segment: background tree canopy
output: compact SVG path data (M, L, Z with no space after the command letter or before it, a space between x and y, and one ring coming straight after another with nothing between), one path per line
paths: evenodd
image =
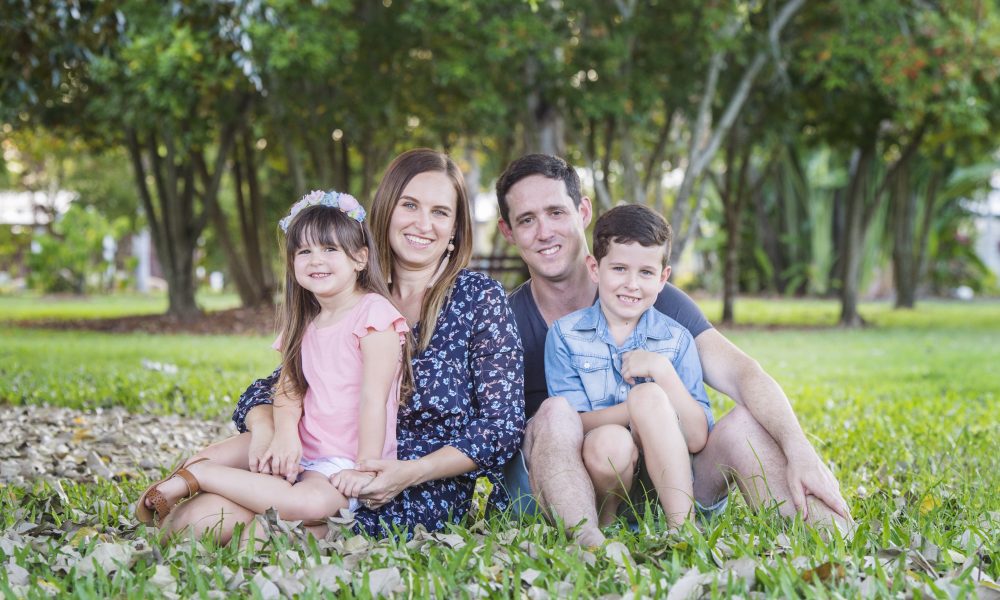
M314 187L347 190L367 201L389 159L402 149L425 144L449 152L461 163L471 188L484 190L510 160L532 150L560 154L583 169L598 212L620 202L643 202L663 211L675 228L677 257L688 244L706 259L696 281L723 289L725 321L734 319L733 298L740 291L840 294L843 324L861 323L856 304L863 280L885 265L900 306L912 306L919 291L990 285L986 270L970 250L968 199L987 193L1000 139L1000 3L989 1L932 2L763 0L759 1L410 0L301 2L289 0L106 2L2 0L0 102L5 188L77 189L84 204L99 208L106 230L148 226L169 287L169 312L182 317L196 313L194 268L198 245L208 235L244 305L270 303L275 287L273 225L292 199ZM53 240L66 239L66 225L45 233ZM79 210L73 218L89 224L97 216ZM5 231L0 248L17 247Z

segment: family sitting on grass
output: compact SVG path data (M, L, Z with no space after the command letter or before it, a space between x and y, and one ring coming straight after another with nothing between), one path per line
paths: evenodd
M370 217L353 197L335 192L313 192L296 203L280 224L286 239L285 296L277 348L283 353L280 369L249 386L232 417L241 434L204 449L144 492L135 506L138 519L168 532L212 533L223 544L272 506L283 520L302 520L317 536L325 533L327 518L349 507L357 531L379 536L405 533L419 524L432 531L462 520L472 507L477 478L486 477L494 485L488 500L494 508L528 515L537 511L571 530L579 544L596 547L606 541L603 531L625 508L660 503L668 527L724 510L733 483L753 509L775 504L783 515L801 514L808 524L846 524L851 519L837 482L804 435L779 384L714 328L690 298L669 283L670 227L660 215L642 206L620 206L601 215L594 227L594 255L589 255L585 232L593 213L575 170L558 157L534 154L513 161L497 181L500 230L526 263L531 278L508 296L497 281L466 269L473 249L470 205L461 172L447 155L421 148L400 155L389 166L373 198ZM730 396L737 405L715 423L703 384Z

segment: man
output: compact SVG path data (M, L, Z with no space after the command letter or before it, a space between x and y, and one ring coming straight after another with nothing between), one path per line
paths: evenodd
M585 259L588 253L585 230L593 215L590 200L581 194L579 178L573 168L557 157L532 153L511 163L496 182L500 212L499 227L507 241L517 247L531 278L509 296L525 350L525 398L528 421L521 456L515 456L507 468L507 481L512 497L529 493L546 514L576 528L577 541L586 546L598 546L606 540L599 527L594 489L582 459L583 431L580 417L562 397L547 398L543 356L546 332L554 320L594 303L598 287L588 275ZM778 501L781 513L789 516L798 510L809 523L850 522L850 516L837 481L808 442L781 387L758 364L711 326L694 303L677 288L668 283L654 306L683 325L692 333L701 360L705 383L735 400L737 406L717 422L704 449L693 458L695 501L704 512L723 508L732 482L736 483L750 506L757 507ZM521 507L531 511L531 504L522 497Z

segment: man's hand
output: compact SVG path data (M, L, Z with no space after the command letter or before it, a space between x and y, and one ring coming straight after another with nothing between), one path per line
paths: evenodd
M792 498L796 508L801 512L804 520L809 518L806 496L811 494L824 503L833 511L850 523L851 519L847 504L840 492L839 483L826 465L821 461L813 448L809 446L787 454L787 480Z
M417 477L413 467L417 461L403 461L387 459L370 459L357 462L356 470L376 475L360 492L358 498L371 502L362 502L367 508L377 508L385 504L416 481Z
M270 463L272 475L283 477L290 483L295 482L301 470L302 446L298 435L289 435L276 432L262 460Z
M665 356L645 350L635 350L623 354L621 372L625 381L631 385L635 385L635 378L644 378L655 379L666 369L673 369L671 363Z
M357 498L364 487L374 479L376 473L358 471L354 469L346 469L333 474L330 478L331 484L342 494L347 498Z

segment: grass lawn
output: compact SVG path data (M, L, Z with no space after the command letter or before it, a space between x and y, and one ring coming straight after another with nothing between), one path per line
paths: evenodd
M128 315L160 314L166 311L169 302L165 294L140 295L136 294L122 294L110 296L84 296L62 295L54 296L27 293L15 295L0 295L0 323L7 321L80 319L112 317ZM197 295L197 304L204 310L222 310L239 306L239 298L234 293L218 294L205 291Z
M630 550L631 560L614 559L613 553L582 551L545 523L494 516L433 536L421 534L409 542L334 536L324 542L277 535L263 551L217 548L206 542L182 542L161 547L153 533L135 525L129 505L149 481L124 479L0 486L0 594L96 596L170 595L314 595L324 592L361 598L393 591L416 596L529 596L666 595L669 589L722 597L752 591L769 596L955 596L997 593L991 582L1000 578L1000 382L1000 303L922 303L916 311L895 312L886 304L865 304L861 310L876 326L858 331L816 327L836 320L836 304L822 301L742 300L737 304L737 322L791 325L793 329L735 328L724 333L758 360L783 385L807 434L838 476L859 526L851 541L829 536L767 512L752 515L735 493L723 517L669 534L651 520L634 532L619 526L609 536ZM265 338L116 335L15 329L0 325L0 405L46 404L87 409L122 404L132 411L220 418L231 410L234 398L253 377L266 374L278 361ZM730 408L732 402L713 396L717 418ZM24 307L24 315L51 318L42 306ZM718 314L718 303L704 302L710 318ZM0 449L0 464L13 454ZM0 299L6 317L9 299Z

